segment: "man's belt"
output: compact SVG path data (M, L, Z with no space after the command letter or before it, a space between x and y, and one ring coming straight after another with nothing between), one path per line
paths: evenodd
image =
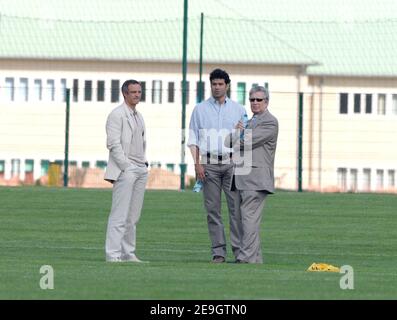
M213 159L219 161L227 160L232 158L232 153L230 153L223 155L216 155L209 153L208 152L206 156L208 160L209 159Z

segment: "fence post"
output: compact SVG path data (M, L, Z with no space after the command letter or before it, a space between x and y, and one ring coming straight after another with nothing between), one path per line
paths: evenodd
M69 150L69 126L70 106L70 90L68 87L66 90L66 111L65 132L65 151L64 166L63 185L64 187L68 187L68 178Z
M302 164L303 150L302 146L303 140L303 110L303 92L299 92L299 99L298 130L298 192L302 192Z

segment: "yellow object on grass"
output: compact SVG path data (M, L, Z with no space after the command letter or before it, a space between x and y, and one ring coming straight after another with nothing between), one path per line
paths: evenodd
M336 267L329 264L323 263L314 263L306 270L309 271L319 271L336 272L340 272L340 271L339 267Z

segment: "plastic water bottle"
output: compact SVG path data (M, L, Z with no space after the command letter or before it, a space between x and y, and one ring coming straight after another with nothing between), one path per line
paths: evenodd
M196 182L193 188L194 193L195 192L199 192L201 191L203 186L203 182L200 180L196 180Z
M245 113L241 119L242 124L243 122L243 127L246 128L248 124L248 117L246 113ZM240 139L243 139L244 137L244 131L242 131L240 135Z

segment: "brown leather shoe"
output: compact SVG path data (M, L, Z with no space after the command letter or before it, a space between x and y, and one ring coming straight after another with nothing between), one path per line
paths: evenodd
M214 256L212 262L213 263L223 263L225 262L225 258L222 256Z

